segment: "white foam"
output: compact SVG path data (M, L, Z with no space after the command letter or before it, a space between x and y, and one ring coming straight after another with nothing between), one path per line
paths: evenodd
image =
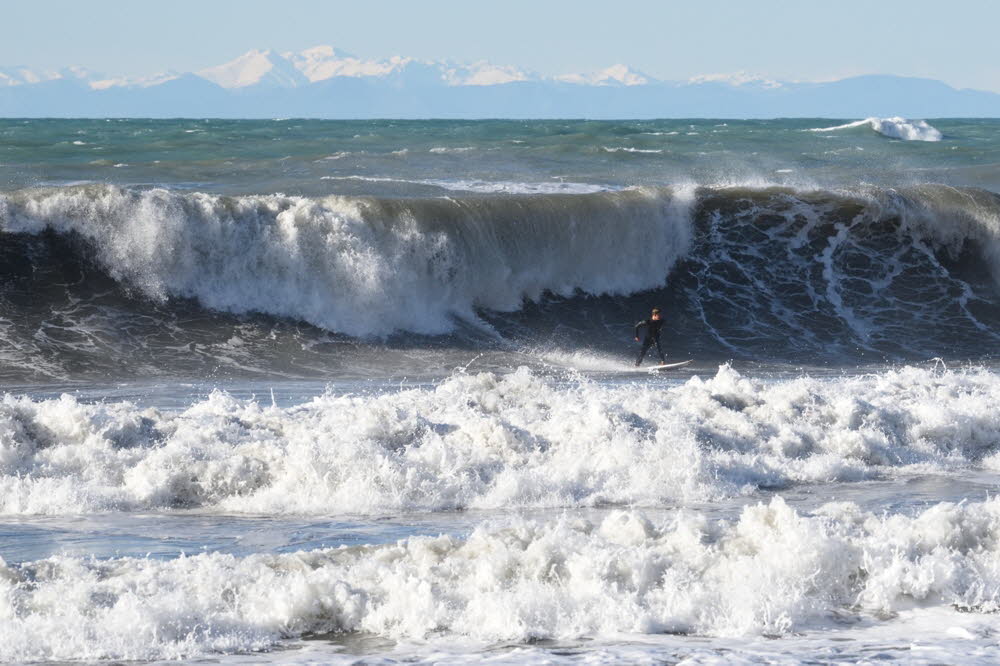
M806 131L819 132L826 132L859 127L867 125L878 133L888 137L903 140L937 142L943 138L941 132L923 120L909 120L899 117L883 118L871 117L865 119L841 125L823 128L814 128Z
M497 181L477 179L407 179L353 175L345 176L322 176L320 180L355 180L367 182L395 182L431 186L451 191L506 194L584 194L602 192L620 191L626 188L618 186L562 181L532 182L506 181Z
M624 188L606 185L560 181L542 182L492 181L472 179L464 180L450 180L430 179L419 181L424 184L440 187L447 190L483 193L534 194L582 194L612 191L618 191Z
M428 150L431 153L439 154L462 153L477 150L477 147L473 146L463 146L461 147L434 147Z
M597 524L569 516L545 523L518 519L478 527L465 540L449 536L409 538L392 544L241 557L210 553L166 561L131 558L96 560L60 556L21 565L0 565L0 661L173 659L269 648L287 637L335 632L364 633L390 639L438 642L463 638L478 647L542 639L634 639L667 633L718 637L789 636L817 628L842 629L852 616L868 624L889 624L893 613L933 612L941 634L952 625L966 642L986 632L967 618L1000 610L1000 500L962 505L940 503L913 517L869 514L850 503L827 504L811 516L799 514L779 498L746 508L734 523L711 522L683 510L655 523L638 511L613 512Z
M631 147L613 147L603 146L602 150L606 152L613 153L621 152L643 154L658 154L664 151L661 149L642 149Z
M83 404L68 395L54 401L5 396L0 404L0 514L55 514L195 507L230 513L372 514L465 508L582 507L612 504L646 505L707 500L755 492L760 487L872 479L889 475L975 468L1000 442L1000 377L990 372L938 372L913 368L860 377L824 380L806 378L768 383L745 377L725 365L710 379L693 378L672 388L644 383L613 385L547 380L523 368L508 375L460 373L432 387L376 395L348 396L325 395L290 409L240 400L219 392L179 413L140 409L128 403Z
M522 200L489 198L460 201L445 199L402 201L339 197L312 199L275 195L228 198L199 193L189 194L157 189L139 191L107 186L30 190L0 196L0 227L6 232L39 233L47 229L62 233L76 233L93 244L95 258L111 276L152 299L193 298L209 309L240 313L259 312L295 318L332 330L358 336L382 336L400 329L437 335L452 330L456 318L475 321L477 308L511 312L546 292L569 296L581 291L591 294L625 294L660 286L676 261L688 251L694 189L638 189L562 198L556 205L544 198Z

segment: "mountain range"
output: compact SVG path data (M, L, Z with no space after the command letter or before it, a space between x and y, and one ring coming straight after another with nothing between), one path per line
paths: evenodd
M661 81L620 63L599 71L546 77L510 66L479 62L428 61L399 56L380 60L365 60L330 46L318 46L298 52L251 51L227 63L188 73L168 72L145 78L110 77L76 67L41 72L22 67L0 67L0 117L206 117L251 118L296 117L333 118L636 118L699 117L726 118L801 117L849 118L875 116L941 117L1000 117L1000 94L952 87L937 80L887 75L867 75L826 82L785 82L744 73L698 76L685 81Z

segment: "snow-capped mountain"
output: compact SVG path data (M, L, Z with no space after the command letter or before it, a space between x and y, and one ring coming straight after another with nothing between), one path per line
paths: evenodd
M403 69L414 60L397 56L384 60L363 60L353 55L330 46L317 46L297 53L287 52L281 55L310 82L321 81L336 77L383 77Z
M486 61L479 61L475 63L454 65L446 68L443 79L450 85L482 86L499 85L521 81L538 80L536 75L530 74L511 66L498 66Z
M38 84L44 82L61 80L66 81L88 81L98 76L82 67L74 66L67 67L57 70L36 71L22 66L0 67L0 87Z
M198 71L198 75L226 89L242 88L255 85L260 85L284 88L292 88L307 84L311 81L290 61L285 57L269 50L253 50L227 63Z
M90 88L94 90L104 90L117 87L128 87L145 88L160 85L178 79L181 75L174 72L165 72L146 77L91 78L88 82Z
M578 117L605 118L690 117L742 118L783 116L845 118L884 116L943 117L969 116L1000 117L1000 94L955 89L938 81L882 75L870 75L823 83L786 82L744 72L699 75L686 81L661 81L621 63L588 73L572 73L546 77L511 66L481 61L471 63L423 60L402 56L369 60L330 46L316 46L296 53L254 49L230 61L192 73L169 72L145 77L119 77L97 74L78 67L43 72L24 67L0 67L0 117L240 117L393 118L471 118L480 117L541 118Z
M265 85L292 88L341 77L383 79L393 76L406 76L407 70L418 71L425 80L428 72L437 73L430 78L448 86L487 86L528 81L541 81L545 78L510 65L497 65L484 60L471 63L457 63L449 61L423 61L408 57L396 56L384 59L366 60L329 45L322 45L296 52L250 51L227 63L198 71L198 75L226 89L243 88L256 85ZM618 85L632 86L650 84L654 79L623 64L617 64L595 72L581 74L575 73L552 77L553 81L595 86Z
M595 85L599 86L614 85L632 86L649 84L656 80L623 64L616 64L602 70L585 74L569 74L553 77L557 80L582 85Z
M421 61L413 58L397 56L379 60L366 60L331 46L318 46L298 52L251 51L229 62L199 71L198 75L226 89L243 88L256 85L264 85L293 88L341 77L383 79L394 77L398 79L412 73L424 80L430 79L443 85L460 86L496 85L539 78L511 66L495 65L484 60L469 64L444 61Z
M754 87L774 89L782 87L782 83L773 79L759 75L748 73L744 71L730 73L708 74L691 77L687 82L695 85L707 83L720 83L738 87Z

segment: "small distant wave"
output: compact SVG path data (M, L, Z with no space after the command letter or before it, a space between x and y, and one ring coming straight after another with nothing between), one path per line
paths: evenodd
M342 159L355 153L349 151L339 151L323 158L319 161L332 161Z
M883 118L871 117L865 119L841 125L822 128L813 128L806 131L819 132L826 132L868 126L876 132L890 138L911 141L919 141L936 142L942 140L942 133L924 120L910 120L899 117Z
M653 154L658 154L664 151L661 149L643 149L631 147L613 147L603 146L602 150L606 152L613 153L623 152L630 153Z
M322 176L319 180L355 180L367 182L400 182L404 183L411 182L419 182L417 181L405 180L386 177L362 176L358 175L336 176L329 175L327 176Z
M429 150L430 153L440 154L469 152L478 149L474 146L464 146L460 147L434 147Z
M333 161L339 160L353 156L382 156L389 155L397 157L404 157L409 153L409 149L394 150L388 153L372 153L368 151L338 151L316 161L316 162Z
M483 193L538 194L556 194L560 193L575 194L584 194L611 191L619 191L624 188L605 185L571 182L535 182L531 183L507 181L466 180L425 180L421 183L437 186L447 190Z
M367 182L391 182L431 186L451 191L480 193L517 194L583 194L619 191L626 188L608 185L559 181L545 182L492 181L479 179L457 180L435 179L399 179L395 178L354 175L346 176L323 176L320 180L355 180Z

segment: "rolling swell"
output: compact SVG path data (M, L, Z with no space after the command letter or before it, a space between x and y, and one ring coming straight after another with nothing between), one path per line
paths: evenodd
M1000 322L996 283L1000 270L1000 197L987 191L927 185L903 189L865 188L837 192L735 187L645 188L587 194L411 199L348 197L309 198L267 195L237 197L93 185L16 191L0 196L4 260L0 312L5 365L56 376L71 366L98 367L101 359L142 348L146 362L137 372L165 371L161 351L216 345L204 355L210 360L229 347L236 372L252 356L262 367L304 374L277 361L318 339L385 341L397 333L418 345L459 336L474 345L620 349L636 316L652 302L669 307L671 347L705 357L809 358L842 359L944 356L981 358L990 354ZM273 341L289 331L297 338L288 349Z

